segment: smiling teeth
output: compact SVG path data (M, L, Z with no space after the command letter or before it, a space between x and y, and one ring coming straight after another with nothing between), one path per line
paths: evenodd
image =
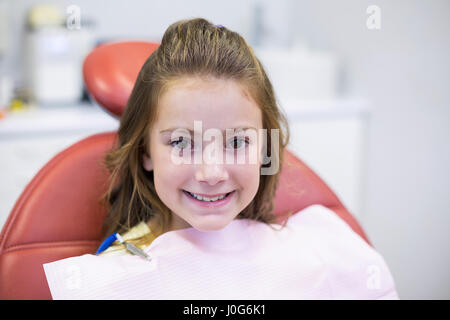
M226 197L227 194L215 197L211 197L211 198L203 196L202 196L192 193L189 192L189 194L198 200L203 201L209 202L216 201L220 200Z

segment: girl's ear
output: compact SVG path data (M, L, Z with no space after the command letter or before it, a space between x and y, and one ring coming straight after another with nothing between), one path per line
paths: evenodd
M146 171L151 171L153 170L153 166L152 161L150 157L147 153L148 152L144 152L143 155L143 166Z

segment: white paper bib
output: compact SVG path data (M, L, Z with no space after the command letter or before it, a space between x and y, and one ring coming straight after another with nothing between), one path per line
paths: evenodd
M223 229L215 232L202 232L192 228L167 232L156 238L144 251L152 257L151 263L137 256L97 256L88 254L43 264L53 299L232 299L375 299L379 298L398 299L394 282L384 259L331 210L319 205L313 205L292 216L285 227L278 231L263 223L246 219L233 221Z

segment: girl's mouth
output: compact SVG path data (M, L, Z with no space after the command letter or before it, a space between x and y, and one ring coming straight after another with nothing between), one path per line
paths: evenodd
M189 200L198 205L205 207L216 207L224 205L229 202L229 201L232 197L233 196L235 191L223 194L207 196L205 195L201 195L189 192L185 190L183 190L183 192Z

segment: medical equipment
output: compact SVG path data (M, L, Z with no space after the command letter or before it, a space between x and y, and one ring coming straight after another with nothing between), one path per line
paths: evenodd
M96 253L96 255L97 255L109 248L113 242L118 241L125 246L126 250L132 254L135 255L139 256L147 260L151 261L151 257L148 255L142 250L136 246L131 243L127 242L117 233L113 233L105 239L101 245L99 247Z

